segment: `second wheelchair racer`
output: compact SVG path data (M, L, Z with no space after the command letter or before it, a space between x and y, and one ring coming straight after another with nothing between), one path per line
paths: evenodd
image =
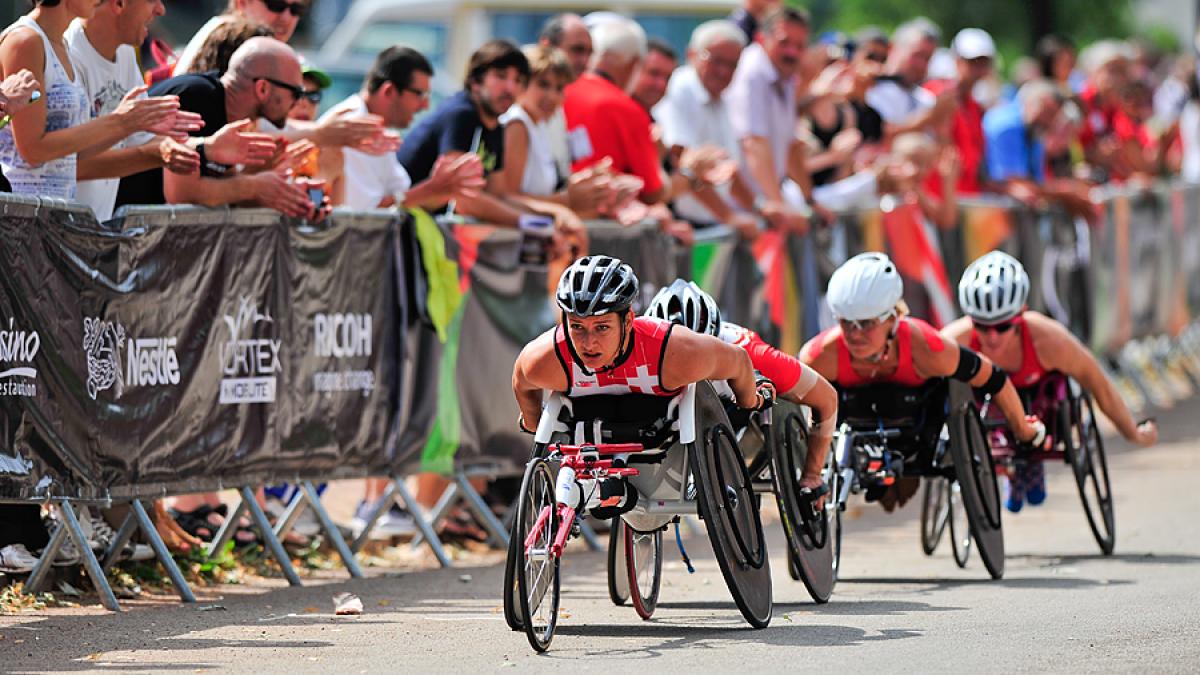
M837 422L837 393L829 382L795 358L766 343L756 333L736 324L722 321L719 307L713 298L693 282L678 279L669 286L660 289L646 310L645 315L681 324L694 332L718 337L725 343L741 348L749 355L755 370L771 381L779 397L812 408L812 423L809 428L807 457L799 483L802 488L818 489L822 484L822 472ZM820 507L823 498L815 503Z

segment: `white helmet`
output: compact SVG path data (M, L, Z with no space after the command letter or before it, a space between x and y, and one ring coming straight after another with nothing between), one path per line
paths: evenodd
M644 313L647 316L678 323L697 333L719 336L721 320L719 309L713 298L693 282L677 278L672 284L659 290L652 300Z
M854 256L835 271L830 280L826 295L827 303L835 318L861 321L881 317L894 309L903 296L903 283L895 264L883 253L869 252Z
M986 324L1002 322L1018 316L1025 308L1030 288L1030 280L1021 263L1013 257L1001 251L992 251L973 262L965 271L958 286L959 301L963 311L973 319Z

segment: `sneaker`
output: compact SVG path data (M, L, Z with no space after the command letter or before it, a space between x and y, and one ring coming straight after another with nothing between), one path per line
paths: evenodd
M81 528L88 540L89 546L95 553L102 554L108 550L116 536L116 531L101 517L93 516L89 509L82 509L79 516ZM131 542L127 542L118 557L119 560L145 561L155 557L153 550L149 545Z
M81 558L80 554L73 541L69 537L64 540L60 546L57 554L52 563L52 565L60 567L72 566L78 564ZM45 548L39 551L39 556L44 556Z
M23 544L18 543L0 547L0 572L11 573L29 573L40 561L38 557L30 553Z
M1024 500L1023 480L1020 478L1021 470L1017 469L1001 479L1001 495L1007 509L1012 513L1018 513L1023 506Z
M394 503L389 510L377 521L374 532L384 537L401 536L407 536L415 534L416 530L415 522L412 516L398 505Z
M368 504L365 500L361 500L358 505L351 523L350 529L356 539L366 527L368 519L372 510L373 504Z
M317 535L322 531L311 505L307 505L293 523L292 531L300 535L307 537L312 537Z
M1045 501L1046 495L1046 490L1044 466L1042 462L1032 462L1027 466L1024 477L1026 486L1025 497L1028 502L1031 506L1036 506L1040 505Z

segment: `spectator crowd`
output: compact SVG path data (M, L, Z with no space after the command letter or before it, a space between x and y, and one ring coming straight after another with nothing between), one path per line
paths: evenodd
M949 36L927 19L915 18L889 32L876 28L817 34L806 12L773 0L748 0L728 18L699 24L682 54L618 13L560 14L547 22L536 44L520 46L502 39L488 41L473 52L459 92L430 109L434 68L421 52L400 44L379 52L357 93L342 101L322 100L332 80L288 46L307 0L231 0L226 11L205 24L173 63L153 65L138 61L152 23L168 9L163 0L33 0L32 10L3 31L0 45L0 191L83 202L104 222L126 203L263 206L297 218L321 218L331 209L420 208L526 230L553 229L554 253L572 257L587 249L586 220L651 221L686 245L696 230L724 224L750 240L767 231L801 234L833 223L837 211L878 205L882 196L916 206L930 231L957 225L959 198L1001 193L1033 207L1056 204L1085 220L1096 217L1088 191L1102 183L1142 184L1164 174L1200 182L1200 100L1193 58L1167 56L1139 43L1105 39L1080 50L1065 36L1044 36L1032 56L1013 64L1011 82L999 78L997 46L985 29L970 27ZM183 548L221 524L212 495L176 503L184 527L162 524L169 543ZM365 513L387 484L371 484L360 513ZM468 535L478 534L465 517L448 521ZM18 535L0 531L0 547ZM388 514L402 530L404 513Z

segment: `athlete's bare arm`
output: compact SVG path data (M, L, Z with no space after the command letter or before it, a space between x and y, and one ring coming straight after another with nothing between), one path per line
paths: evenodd
M674 389L704 380L727 380L740 407L753 408L757 406L757 394L754 374L749 355L741 348L728 344L713 336L697 334L681 326L675 326L667 343L660 376L664 387Z
M834 330L818 335L805 344L799 355L800 361L812 368L822 377L830 383L836 383L838 376L838 364L836 344L838 337L838 331Z
M962 317L941 328L941 332L952 340L963 346L969 346L972 333L974 326L970 317Z
M1139 427L1115 387L1105 374L1092 354L1068 329L1058 322L1037 312L1025 312L1025 324L1033 341L1034 350L1043 366L1059 371L1073 378L1094 397L1102 412L1108 417L1127 440L1142 445L1153 445L1157 440L1157 426L1151 421Z
M569 384L566 376L555 352L555 329L551 329L533 340L521 351L515 363L512 384L515 397L526 429L530 431L536 430L542 408L543 392L547 390L561 392L567 392Z
M952 376L958 368L962 347L948 337L939 333L913 329L912 352L915 369L920 376L927 378ZM1026 413L1014 386L1011 381L1006 380L1002 389L992 397L1005 417L1008 425L1018 440L1028 442L1037 435L1037 431L1025 418ZM969 383L974 389L984 386L992 375L994 364L985 356L980 353L981 367Z

